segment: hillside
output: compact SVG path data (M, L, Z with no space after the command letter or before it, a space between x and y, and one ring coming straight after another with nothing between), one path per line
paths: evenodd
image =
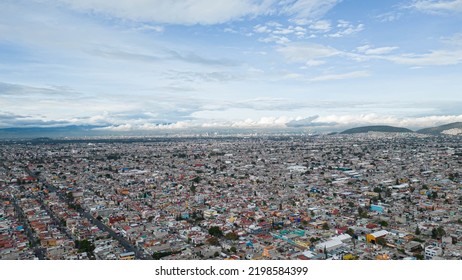
M433 127L423 129L416 131L417 133L426 134L432 134L437 135L441 134L452 135L462 135L462 122L454 122L456 123L452 123L444 125Z
M83 136L94 136L99 134L91 129L98 128L98 126L89 125L85 126L71 125L70 126L56 127L26 127L4 128L0 128L0 138L35 138L60 137Z
M352 128L341 132L341 134L354 134L358 133L377 132L398 133L413 133L413 131L409 129L405 128L389 126L385 126L383 125L381 126L368 126Z

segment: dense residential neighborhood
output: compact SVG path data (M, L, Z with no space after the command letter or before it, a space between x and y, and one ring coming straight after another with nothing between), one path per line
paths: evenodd
M129 141L92 139L25 141L10 140L0 143L0 259L69 259L73 260L104 259L242 259L313 260L317 259L370 260L405 259L462 259L462 148L459 136L434 136L405 133L388 133L370 132L350 135L300 136L202 137L192 138L142 138Z

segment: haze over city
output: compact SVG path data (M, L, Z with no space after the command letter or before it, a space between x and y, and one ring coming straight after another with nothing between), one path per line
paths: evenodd
M339 1L335 0L245 1L75 1L71 0L11 1L0 2L0 128L23 127L51 127L73 125L94 125L108 131L119 131L203 128L282 128L292 125L322 130L359 125L381 124L417 128L462 121L462 108L460 75L462 58L462 34L460 30L462 4L461 0L433 1Z

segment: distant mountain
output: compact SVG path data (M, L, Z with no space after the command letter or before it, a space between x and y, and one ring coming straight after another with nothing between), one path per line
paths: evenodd
M441 134L450 135L462 135L462 122L454 122L456 123L452 123L435 127L427 128L416 131L417 133L426 134L430 134L437 135Z
M230 128L223 128L206 130L200 129L171 130L151 130L145 131L141 130L125 131L114 131L102 129L107 126L81 125L71 125L59 127L26 127L0 128L0 139L17 139L32 140L37 143L48 142L53 139L71 137L69 138L92 137L145 136L154 136L191 135L245 135L252 134L264 135L300 133L297 129L309 126L309 124L304 124L300 123L291 124L295 127L289 127L284 130L260 130L256 129L254 130ZM352 128L339 133L334 131L340 128L323 128L321 131L319 127L309 135L315 135L318 133L328 133L328 135L343 134L351 134L373 132L398 133L413 133L414 131L406 128L380 125L375 126L367 126ZM427 128L416 131L416 133L438 135L462 135L462 122L458 122L435 127Z
M40 141L44 142L50 137L64 137L87 136L94 136L99 134L92 129L100 127L96 126L87 125L83 126L73 125L68 126L58 127L29 127L4 128L0 129L0 138L36 138Z
M377 132L398 133L413 133L413 131L409 129L405 128L389 126L365 126L363 127L358 127L349 129L342 132L340 133L343 134L354 134L358 133Z

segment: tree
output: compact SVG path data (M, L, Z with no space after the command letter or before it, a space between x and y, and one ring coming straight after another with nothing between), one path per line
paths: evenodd
M415 235L420 235L421 233L421 231L419 227L417 226L415 231Z
M78 250L79 253L88 252L86 253L93 254L93 249L94 251L95 247L91 242L86 239L82 240L77 240L75 241L75 245Z
M379 221L379 224L383 227L387 227L388 226L388 222L384 221Z
M226 234L225 237L228 240L237 240L239 238L237 234L233 232L230 232Z
M207 243L211 244L209 245L218 246L220 244L218 238L216 237L212 237L208 239L207 238Z
M435 239L439 239L443 237L446 233L443 227L441 226L437 227L439 228L433 228L432 231L432 238Z
M382 190L380 187L374 187L373 192L380 193Z
M351 228L347 228L349 229L345 232L351 236L355 235L354 234L354 230Z
M196 187L193 183L190 188L190 190L193 194L196 193Z
M231 252L236 253L237 251L236 247L234 246L233 245L230 249Z
M210 227L208 231L210 235L217 237L222 237L223 235L223 233L221 229L217 226L214 226Z
M328 223L324 223L322 227L323 230L329 230L329 226Z
M172 252L156 252L152 254L153 259L155 260L159 260L163 257L164 257L168 256L172 254Z
M316 237L311 237L310 240L311 243L314 243L320 240L320 238Z
M358 213L359 217L364 218L368 218L367 208L358 207Z

